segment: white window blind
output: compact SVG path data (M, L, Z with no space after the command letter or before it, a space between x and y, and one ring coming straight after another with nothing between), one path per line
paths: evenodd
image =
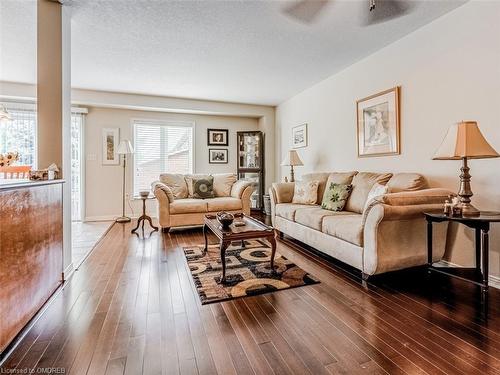
M134 195L136 195L142 190L149 190L152 182L158 180L161 173L178 173L187 174L193 172L194 149L193 144L193 140L194 124L186 122L160 122L136 120L133 122L134 142L134 174L133 179Z

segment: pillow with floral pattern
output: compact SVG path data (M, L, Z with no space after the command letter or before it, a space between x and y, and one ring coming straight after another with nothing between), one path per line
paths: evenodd
M352 191L352 185L340 184L332 183L326 187L323 197L321 207L324 209L334 211L342 211L346 204L348 198Z
M317 194L319 183L319 181L299 181L295 183L294 190L294 194L292 199L292 203L314 205L317 203Z

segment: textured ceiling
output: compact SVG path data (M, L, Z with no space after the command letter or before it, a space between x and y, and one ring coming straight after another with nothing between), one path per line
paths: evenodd
M385 23L362 28L361 16L367 12L368 1L350 1L334 0L323 10L314 24L303 24L287 17L282 11L287 4L281 1L119 1L73 0L69 4L72 8L72 86L80 88L261 104L275 105L459 6L463 1L415 1L412 13ZM36 82L36 1L0 0L0 80L32 83Z

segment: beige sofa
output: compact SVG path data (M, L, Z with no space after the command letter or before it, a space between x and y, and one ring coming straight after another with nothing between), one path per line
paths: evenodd
M294 191L294 183L274 183L270 189L273 225L280 235L286 234L314 248L362 271L364 281L371 275L427 264L426 223L423 211L441 209L450 192L444 189L429 189L425 180L421 175L409 173L389 174L381 174L362 172L349 172L347 173L312 173L303 176L303 180L319 180L317 205L304 205L292 203ZM322 209L320 205L325 188L331 182L343 184L353 184L353 189L345 207L345 211L335 212ZM440 260L444 254L447 229L447 225L443 223L434 227L433 253L434 261ZM388 185L389 192L366 202L371 187L377 182Z
M190 183L191 177L207 175L200 175L162 174L159 181L152 183L152 189L158 201L158 213L159 223L165 233L172 227L201 225L206 214L224 211L235 213L242 212L246 214L250 214L250 197L253 191L251 183L243 180L238 181L235 174L227 173L229 174L215 174L211 175L214 179L214 198L200 199L192 198L192 189Z

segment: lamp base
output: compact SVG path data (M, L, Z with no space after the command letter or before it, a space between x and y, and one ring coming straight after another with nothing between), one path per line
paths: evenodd
M121 216L123 217L119 217L115 219L115 222L122 223L124 223L131 222L131 218L126 216Z
M461 206L462 212L462 216L465 217L475 217L480 216L480 211L471 204L469 203L462 203Z

